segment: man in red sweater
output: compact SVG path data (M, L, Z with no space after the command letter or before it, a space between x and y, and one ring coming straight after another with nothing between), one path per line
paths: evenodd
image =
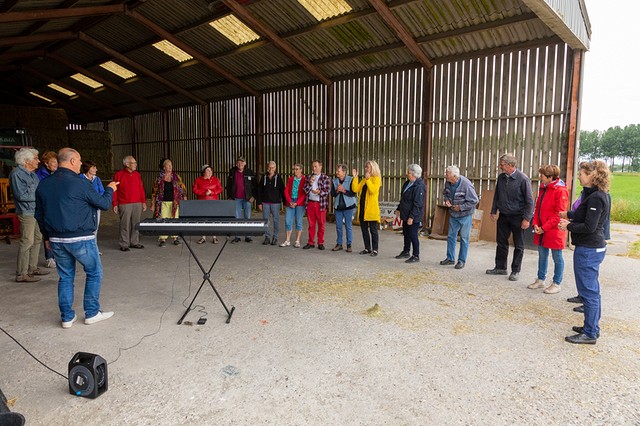
M119 183L117 194L113 198L113 211L120 216L120 236L119 240L120 250L124 252L128 251L132 248L141 249L145 247L139 243L139 234L135 227L140 221L141 213L147 210L146 197L140 173L136 171L137 165L135 158L131 156L127 156L123 160L124 169L115 173L113 181Z

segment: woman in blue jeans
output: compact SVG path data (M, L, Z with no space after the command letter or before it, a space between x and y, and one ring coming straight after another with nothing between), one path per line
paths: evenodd
M562 218L558 226L562 230L568 230L571 234L571 239L575 247L573 259L575 280L578 292L584 303L584 321L583 326L576 326L572 328L577 334L565 337L566 342L577 344L595 344L600 335L599 322L601 314L601 302L599 280L599 267L604 259L606 251L606 242L604 232L604 225L607 219L610 207L608 194L610 182L608 166L602 161L581 162L578 177L583 188L580 205L573 211L559 213Z
M290 239L292 233L294 218L296 226L296 239L294 245L295 249L300 247L300 239L302 232L303 222L303 218L305 210L305 201L306 195L303 189L305 182L305 177L303 174L303 168L301 164L294 164L294 175L289 178L285 187L285 195L286 211L285 222L286 236L285 241L279 247L286 247L291 246Z

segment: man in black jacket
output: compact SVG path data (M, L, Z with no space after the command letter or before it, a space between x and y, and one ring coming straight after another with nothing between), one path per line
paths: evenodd
M252 206L256 192L256 176L253 171L246 167L245 157L239 156L236 161L236 166L232 167L229 172L226 189L228 198L235 200L236 206L236 218L241 219L241 218L250 219ZM237 236L231 242L236 243L241 241L241 237ZM252 237L246 237L245 242L252 242Z
M534 212L534 203L530 178L517 169L517 159L511 154L505 154L500 157L499 166L502 172L498 177L490 215L492 220L497 223L497 244L494 269L485 270L488 275L507 275L507 262L509 247L509 237L512 233L515 248L509 281L518 281L524 250L524 231L529 228Z
M277 245L279 232L279 216L284 196L285 185L282 178L276 172L276 163L270 160L267 166L267 172L263 174L258 185L258 207L263 213L263 218L272 221L273 229L273 235L270 234L271 224L268 226L263 245Z

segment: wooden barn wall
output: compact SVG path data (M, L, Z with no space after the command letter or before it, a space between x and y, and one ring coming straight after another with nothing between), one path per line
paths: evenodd
M263 95L264 137L264 154L265 162L275 161L279 172L286 176L292 175L294 164L299 163L303 165L303 170L305 174L311 173L311 164L316 159L322 161L326 165L328 159L326 153L326 87L319 85L287 90Z
M113 166L113 170L116 171L123 169L123 165L122 161L125 156L132 155L132 127L133 123L130 118L122 118L120 119L112 120L107 123L107 130L111 133L112 137ZM88 126L89 129L98 130L103 130L105 126L103 123L95 123L95 126ZM102 176L103 179L111 179L113 176Z
M205 146L207 142L204 137L204 130L203 120L207 118L203 116L203 107L198 105L169 110L168 115L168 137L169 157L172 161L173 168L182 178L190 193L193 181L200 175L201 166L206 163L206 155Z
M448 63L434 67L434 101L431 119L432 129L432 155L430 167L431 191L431 205L442 200L445 168L449 165L456 165L474 184L479 195L483 189L493 189L498 173L498 158L505 153L514 153L518 161L518 167L531 178L536 193L539 167L544 164L560 165L563 177L566 172L566 150L572 54L563 44L543 47Z

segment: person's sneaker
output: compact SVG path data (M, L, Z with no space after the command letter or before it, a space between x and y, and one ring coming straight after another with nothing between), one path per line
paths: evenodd
M405 263L413 263L420 262L420 261L419 257L414 255L414 256L409 257L406 261L405 259Z
M177 238L173 240L173 244L177 246L182 244L180 240Z
M300 242L299 241L295 241L294 246L294 248L300 248L301 246Z
M206 238L205 237L201 237L197 242L197 244L202 244L206 242Z
M158 245L160 247L165 247L166 245L166 241L164 240L159 240ZM128 251L128 248L127 249Z
M542 291L546 294L555 294L560 292L561 288L560 286L554 283L551 284Z
M278 239L275 237L274 237L271 242L271 245L278 245Z
M454 265L455 263L455 261L447 258L439 262L439 264L444 266L449 265Z
M572 303L579 303L579 304L583 303L582 298L578 295L573 297L567 298L567 302Z
M84 321L85 324L89 325L102 321L106 320L110 318L114 315L114 312L105 312L99 311L95 316L88 318L87 317Z
M212 243L214 244L218 244L219 242L217 237L215 235L212 239Z
M319 244L318 247L319 250L325 250L325 248L323 244Z
M512 272L509 276L508 280L509 279L511 281L518 281L519 277L519 272Z
M402 251L399 255L395 256L396 259L410 258L411 256L409 252Z
M347 244L346 252L350 253L352 252L352 248L351 244Z
M583 327L579 326L573 326L572 329L575 332L580 334L584 334L583 331ZM596 338L598 338L600 337L600 333L599 332L596 334Z
M270 244L270 240L269 237L265 237L265 239L263 241L262 245L268 245Z
M69 321L62 321L61 324L62 328L66 329L70 328L77 319L77 315L74 314L74 317Z
M291 245L290 241L288 240L284 241L281 245L280 243L280 247L287 247Z
M575 344L596 344L597 340L597 338L592 338L582 333L581 333L571 336L567 336L565 337L565 341Z
M370 256L374 257L378 256L378 252L377 250L373 250L370 254Z
M49 268L56 268L56 262L54 258L51 258L46 260L46 267Z
M508 274L506 269L493 268L495 269L490 269L486 270L486 274L491 275L506 275Z
M307 243L309 244L306 244L303 248L303 250L310 249L315 247L315 245L313 244Z
M358 254L364 255L372 253L371 252L371 250L367 249L365 249L363 250Z
M535 289L544 288L546 285L544 280L539 280L541 279L536 278L534 282L528 285L527 286L528 289Z
M28 275L33 276L44 276L50 274L50 271L41 270L40 268L37 268L32 271L28 273Z
M333 249L332 247L332 251L338 251L343 250L343 246L341 245L336 244L336 245Z
M458 261L454 268L458 270L461 269L463 269L465 266L465 262L459 261Z
M37 282L41 280L40 278L33 276L27 275L29 274L26 274L22 275L18 275L16 278L16 282Z
M233 244L241 242L241 238L240 237L236 237L230 242Z
M245 237L245 242L250 243L254 240L250 237Z
M573 311L576 312L580 313L584 313L584 305L579 305L581 306L577 306L573 308Z

